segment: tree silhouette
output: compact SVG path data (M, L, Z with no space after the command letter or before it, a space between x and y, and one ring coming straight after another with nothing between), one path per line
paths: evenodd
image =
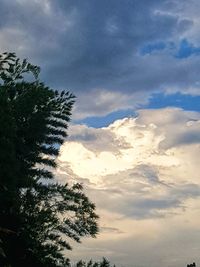
M40 69L24 60L22 62L12 53L5 53L0 56L0 141L1 152L0 158L0 266L7 266L44 266L68 266L70 261L63 256L63 249L72 249L67 239L71 238L79 243L82 236L95 236L98 231L97 221L98 217L95 212L95 205L89 201L80 184L76 184L72 186L58 184L55 180L51 169L56 167L56 158L59 152L59 146L64 142L74 100L74 96L68 92L58 92L44 85L38 78ZM34 75L32 80L27 76L28 72Z
M101 261L94 261L90 260L89 262L84 262L86 261L81 260L76 263L75 267L115 267L115 265L111 265L111 264L107 259L103 257Z

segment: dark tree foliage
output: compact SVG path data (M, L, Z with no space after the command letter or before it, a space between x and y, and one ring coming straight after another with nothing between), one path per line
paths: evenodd
M94 261L90 260L91 261L87 262L80 260L80 261L76 263L75 267L115 267L115 265L112 265L107 259L103 257L103 259L102 260L97 262L98 261Z
M67 239L71 238L79 243L82 236L94 236L98 232L97 221L98 217L95 213L95 207L84 194L82 186L78 183L71 187L67 184L62 185L55 182L51 169L56 167L56 158L59 152L59 147L67 136L66 132L74 101L74 96L68 92L61 92L55 91L46 86L38 80L40 69L24 60L22 62L12 53L5 53L0 56L0 175L0 266L20 266L49 267L68 266L70 261L63 256L63 249L72 249ZM33 74L34 79L30 80L28 73Z

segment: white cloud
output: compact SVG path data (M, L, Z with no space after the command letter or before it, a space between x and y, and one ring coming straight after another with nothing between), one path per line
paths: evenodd
M198 252L195 248L197 244L196 231L200 231L198 209L199 211L200 184L199 180L200 148L200 114L179 109L161 109L159 110L140 110L136 118L126 118L117 121L105 128L96 129L81 125L73 125L70 131L70 139L61 148L61 154L58 160L59 166L57 172L59 179L63 181L67 180L83 182L86 188L87 193L97 206L97 212L101 215L100 224L102 231L96 240L85 240L82 247L78 246L70 255L75 258L81 257L85 258L106 256L119 264L127 265L147 265L149 260L151 266L183 266L191 260L195 260L198 256ZM182 255L183 251L188 248L190 253ZM155 253L155 246L158 253Z

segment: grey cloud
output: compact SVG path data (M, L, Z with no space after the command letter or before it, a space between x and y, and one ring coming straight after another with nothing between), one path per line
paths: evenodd
M158 170L153 166L142 164L138 165L138 166L134 168L134 170L130 175L134 177L135 176L142 177L146 179L151 183L155 184L156 183L160 183L159 177Z
M58 73L62 74L64 70L66 75L63 75L63 81L59 78L59 83L63 82L64 85L69 83L69 86L80 90L98 88L105 88L111 90L123 90L135 91L147 88L143 85L136 82L142 64L139 57L139 63L135 54L139 45L141 45L147 41L151 41L159 39L165 39L171 37L180 22L179 18L173 15L158 12L154 14L153 12L154 8L159 8L161 1L151 1L151 6L145 1L135 1L137 2L127 1L124 5L124 1L111 1L107 2L101 1L78 1L75 6L76 10L77 18L76 22L73 28L73 33L78 34L72 42L76 43L76 37L81 48L78 51L78 58L73 58L73 62L67 66L66 60L61 60L57 69L54 73L50 68L48 76L54 78ZM63 39L66 49L63 53L63 59L68 53L67 48L72 41L67 36ZM114 33L107 28L109 23L115 29ZM65 11L68 5L68 0L64 5L63 10ZM73 56L73 49L77 49L75 44L75 48L71 48ZM150 90L153 90L150 83Z
M166 132L166 136L165 140L162 141L159 146L162 149L168 149L173 147L177 147L183 145L198 144L200 141L200 134L199 136L200 128L200 122L199 120L195 121L192 121L188 120L182 127L179 125L177 120L177 125L174 125L174 130L176 127L176 135L169 134L171 133L170 129L168 130L169 136Z
M200 197L200 186L197 184L187 183L189 184L185 184L176 188L172 188L171 193L171 194L176 196L180 198L180 199L191 198Z
M69 128L69 136L68 141L72 141L81 142L87 149L92 151L96 153L99 153L103 151L110 151L114 153L115 154L120 154L120 149L126 149L130 147L130 144L129 144L122 138L117 137L115 134L107 129L97 128L91 128L84 125L74 125Z
M60 88L71 89L78 97L84 93L89 97L92 90L101 89L113 92L122 90L126 94L133 95L137 92L149 92L149 94L154 90L163 90L168 87L173 86L186 88L195 85L199 78L195 70L199 67L199 60L179 62L168 51L158 57L152 55L148 57L142 57L138 55L138 49L147 42L161 41L170 41L184 33L193 25L192 18L179 12L184 6L185 1L179 1L176 9L172 10L165 0L160 1L156 0L150 2L146 0L134 1L127 0L123 1L106 0L100 1L94 0L78 1L66 0L56 1L48 0L39 2L22 0L16 1L8 1L2 0L0 14L0 50L8 49L16 51L20 56L29 58L42 67L42 78L51 85ZM96 98L91 100L96 103ZM118 103L120 108L122 103ZM99 107L94 105L94 109Z
M170 198L170 196L165 197L167 198L163 197L156 199L152 198L140 199L132 201L132 206L129 204L126 209L126 216L128 216L132 217L136 219L155 218L165 217L166 216L171 214L171 211L167 209L176 208L178 208L183 207L181 201L177 199Z
M200 116L198 112L188 111L184 111L183 109L177 108L164 108L159 110L153 109L148 109L144 110L142 109L138 111L138 115L136 119L136 121L139 126L144 125L149 125L153 123L153 124L158 126L158 130L159 129L167 131L171 128L177 127L180 131L182 131L184 126L191 125L191 126L196 123L200 120ZM192 128L188 127L186 128L188 131ZM177 130L176 133L177 135Z
M187 19L183 19L179 21L178 26L178 28L177 26L179 32L182 33L183 33L191 28L193 25L194 24L192 20Z
M111 212L118 213L121 218L127 217L139 220L154 218L158 218L165 217L170 215L175 212L170 210L184 207L181 200L177 199L170 199L170 195L157 199L158 198L147 198L146 197L136 193L130 196L130 192L126 193L128 196L122 193L120 194L114 194L108 189L106 190L91 190L89 191L93 200L94 198L98 208L103 208ZM97 198L98 195L98 200Z
M159 143L159 147L160 151L183 145L198 144L200 140L200 117L198 112L189 111L185 111L181 109L177 108L164 108L157 112L157 110L139 110L139 115L136 120L138 126L143 125L149 126L152 122L152 117L154 118L153 121L155 127L154 131L156 135L163 134L164 136L163 140Z
M138 165L140 167L117 173L117 175L108 175L102 178L103 185L101 184L102 188L97 189L97 188L89 186L88 191L92 199L97 203L97 207L105 209L117 213L123 217L133 218L137 220L143 220L143 219L167 217L182 212L187 209L187 205L184 203L189 199L195 199L200 197L200 185L193 183L184 183L181 185L173 184L169 184L162 182L162 178L155 170L151 165Z
M139 182L129 175L133 173L132 169L127 171L118 173L117 175L109 175L103 178L103 188L98 189L92 186L87 187L88 193L95 202L98 208L105 209L111 212L115 212L124 217L135 218L133 219L140 220L154 218L159 218L171 216L181 212L187 209L185 202L188 199L194 199L200 197L200 187L198 184L186 183L182 185L170 185L160 182L161 178L157 178L157 183L151 181L147 184L142 181L142 177L140 177L141 182ZM159 190L159 188L162 189L162 193L157 194L155 190ZM135 177L139 177L136 174Z
M105 233L109 233L122 234L123 232L117 228L111 227L102 226L100 230L101 231Z
M86 188L94 186L90 181L90 180L86 178L80 177L73 172L70 166L71 165L66 162L61 162L58 160L57 159L57 163L59 167L54 171L54 174L56 178L60 183L64 184L68 183L71 184L78 183L82 184Z
M139 220L147 219L152 218L160 218L170 216L186 209L185 202L188 199L192 199L200 197L200 189L199 185L193 184L186 184L182 186L170 186L166 192L161 195L153 195L150 197L148 193L143 190L143 192L137 191L136 187L134 188L134 192L131 192L132 188L130 186L129 189L121 187L121 192L114 192L109 188L100 190L92 189L89 190L91 196L96 202L98 207L105 208L110 211L119 213L122 217L126 217L133 218Z
M188 133L190 134L185 133L182 135L181 135L179 139L177 137L176 143L175 141L176 145L190 144L195 143L199 143L200 141L199 131L195 131L193 132ZM200 127L199 128L200 130Z

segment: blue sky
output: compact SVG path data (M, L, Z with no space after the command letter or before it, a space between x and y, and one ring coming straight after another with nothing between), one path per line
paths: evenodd
M163 108L170 107L174 108L175 107L190 111L200 111L200 96L196 96L188 94L183 94L179 93L171 94L156 93L152 94L147 105L141 105L136 109L158 109ZM137 116L136 112L132 109L126 109L124 110L120 110L113 112L109 113L108 115L99 117L97 116L91 116L91 117L80 120L75 120L75 123L83 123L88 125L89 126L97 128L107 126L113 122L118 119L121 119L125 117L135 117Z
M83 182L89 195L94 201L100 214L102 232L96 241L86 240L84 244L76 246L71 255L76 259L109 257L118 266L171 267L182 267L191 262L199 260L199 210L200 184L199 180L200 150L200 37L200 1L195 0L44 0L0 0L0 52L15 52L21 58L27 58L32 63L41 66L41 80L54 89L71 91L77 97L67 141L62 147L57 172L58 178L65 182L73 177L77 181Z

